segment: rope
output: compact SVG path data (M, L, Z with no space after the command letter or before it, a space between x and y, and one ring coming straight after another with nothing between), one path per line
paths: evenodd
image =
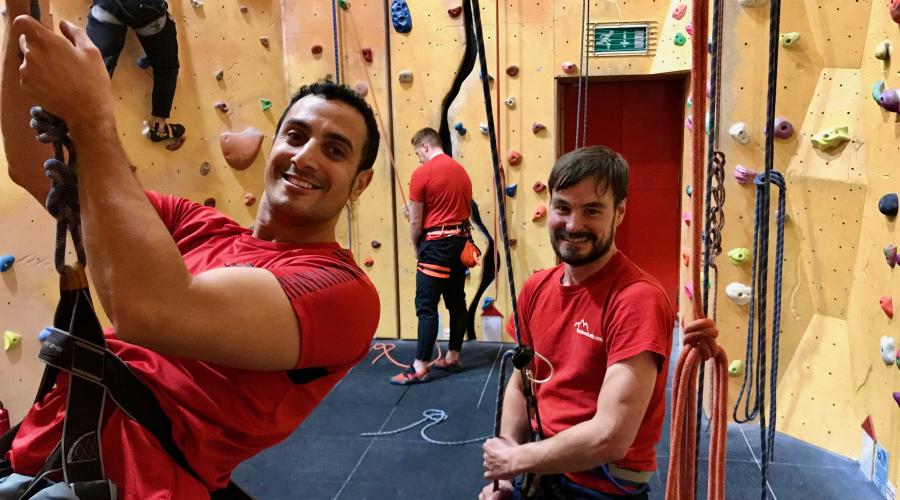
M341 82L339 52L338 31L339 33L337 7L337 0L332 0L332 10L333 32L333 45L334 53L335 75L335 82L340 85Z
M586 33L586 14L590 0L582 0L581 38L578 71L578 86L577 97L576 120L576 128L574 149L578 149L580 145L582 114L586 112L582 108L582 98L584 82L583 73L584 50Z
M752 290L745 359L745 370L739 395L734 407L733 416L737 422L744 422L759 417L761 449L761 499L767 498L768 465L774 454L774 442L776 418L778 359L779 354L782 281L783 240L786 188L783 176L774 169L774 123L777 92L777 77L781 0L772 0L770 7L769 50L765 156L765 171L754 179L757 189L752 266ZM766 321L768 285L769 215L771 200L771 183L779 187L778 214L776 220L776 256L774 278L774 296L771 355L772 363L769 374L769 399L768 428L764 410L766 402L766 344L767 328ZM753 360L754 325L756 328L756 345L757 363ZM738 410L742 399L744 399L744 417L739 419ZM756 393L752 392L755 377Z
M396 366L405 369L409 369L410 365L399 362L393 358L389 353L396 348L396 344L384 343L375 343L370 350L381 351L372 361L371 364L374 365L383 357ZM431 360L428 364L430 368L435 362L443 357L439 342L435 343L437 351L437 356Z
M588 100L590 67L589 58L590 51L584 51L583 61L579 61L579 65L583 64L584 70L584 82L583 103L579 103L579 107L583 107L582 115L581 138L580 147L586 147L586 139L588 119ZM585 0L586 8L583 15L585 19L582 28L582 48L587 42L585 35L585 29L590 25L590 16L591 0ZM579 74L581 71L581 67L579 67Z
M400 428L388 431L371 432L361 433L360 436L365 437L381 437L399 434L414 428L426 422L430 422L420 430L420 435L426 442L437 445L456 446L482 442L492 437L488 435L465 440L449 441L438 440L430 437L425 433L428 429L450 419L445 411L440 409L433 408L423 411L423 417L419 420L408 425Z
M700 412L694 398L697 393L700 362L714 358L712 386L711 432L709 457L708 498L718 500L724 499L724 478L726 435L727 375L727 357L715 340L718 334L714 321L706 317L704 295L699 293L693 304L694 320L687 326L683 340L684 348L677 362L673 390L672 433L670 443L671 455L668 472L666 499L672 500L695 497L696 487L697 440L698 430L696 420ZM697 31L692 44L692 94L696 97L693 109L694 124L704 123L706 110L705 87L707 68L707 44L697 42L708 38L709 4L706 0L698 0L693 3L692 21ZM703 209L703 167L704 149L702 128L698 125L692 135L692 168L694 192L692 199L692 211L696 220ZM701 256L701 224L693 224L692 229L692 255ZM692 285L694 290L701 290L699 258L692 259Z

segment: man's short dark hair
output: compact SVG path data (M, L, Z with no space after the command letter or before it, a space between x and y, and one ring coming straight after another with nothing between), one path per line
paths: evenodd
M337 100L349 105L358 111L364 119L366 126L367 134L362 153L358 171L370 169L374 164L379 150L380 136L374 114L371 108L362 97L349 87L328 81L324 81L303 86L294 94L279 119L276 129L276 136L280 131L284 120L288 112L297 101L309 95L316 95L328 100Z
M548 182L548 186L551 193L573 186L586 178L594 179L598 192L603 192L607 189L611 189L613 194L615 207L627 197L628 177L628 164L620 154L604 146L591 146L574 150L563 155L556 162L551 171Z
M441 147L442 143L438 132L429 127L425 127L415 133L411 141L412 145L415 147L424 142L433 147Z

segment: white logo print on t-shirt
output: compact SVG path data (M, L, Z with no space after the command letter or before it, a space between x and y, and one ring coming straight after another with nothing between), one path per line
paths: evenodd
M589 330L589 326L587 322L582 318L581 320L573 324L575 331L579 334L600 342L604 342L602 338L593 334Z

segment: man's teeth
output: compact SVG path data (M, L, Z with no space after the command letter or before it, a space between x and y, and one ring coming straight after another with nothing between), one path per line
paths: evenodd
M306 181L297 179L286 175L285 180L286 180L293 185L306 189L315 189L318 187L313 184Z

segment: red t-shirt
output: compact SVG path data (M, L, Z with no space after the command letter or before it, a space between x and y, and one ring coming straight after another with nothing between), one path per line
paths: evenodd
M411 201L423 203L423 228L429 228L458 223L467 220L471 214L472 187L470 178L463 166L446 154L440 154L423 164L414 171L410 182L409 195Z
M578 285L562 286L564 266L560 265L534 274L525 282L519 300L522 340L551 361L555 371L548 383L536 385L536 394L544 435L549 437L593 417L597 411L597 400L608 367L645 351L655 353L659 359L658 372L652 396L636 437L625 457L615 464L632 470L651 471L656 469L655 445L659 441L665 412L665 391L675 314L660 284L618 251L602 269ZM602 492L622 494L620 490L607 481L585 473L565 474L574 482ZM533 376L539 380L549 376L549 367L537 359ZM507 329L512 333L511 317Z
M117 485L120 499L187 499L208 498L208 492L226 485L234 468L242 461L288 437L337 382L366 355L379 320L379 300L375 288L349 254L336 243L300 245L259 240L251 236L251 231L214 209L174 197L148 192L148 197L173 236L191 274L215 268L241 266L265 268L276 276L293 306L299 324L300 352L297 368L326 367L330 374L305 385L294 385L284 371L262 372L237 369L165 355L117 339L112 331L106 332L109 350L118 355L158 398L163 409L173 422L173 437L205 484L201 483L171 460L153 436L115 407L101 433L102 453L106 474ZM57 386L27 414L9 455L16 473L35 474L61 437L69 376L61 373Z

